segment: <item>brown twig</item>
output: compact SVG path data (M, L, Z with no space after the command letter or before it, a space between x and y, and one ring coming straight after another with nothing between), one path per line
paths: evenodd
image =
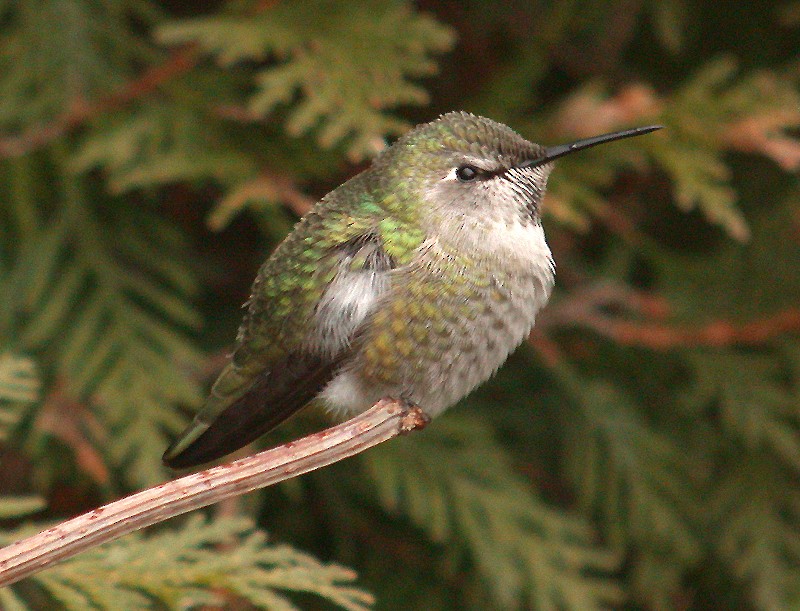
M81 515L31 537L16 542L0 550L0 586L6 586L31 575L58 561L131 532L193 510L276 483L336 462L402 434L423 428L429 419L418 407L409 408L400 402L386 399L379 402L372 408L344 423L247 458L182 477L124 498Z
M792 332L800 332L800 309L794 308L787 309L765 318L738 324L723 320L713 321L704 325L695 327L672 326L658 323L617 320L597 315L584 318L582 323L623 345L638 345L657 350L664 350L683 347L719 347L733 345L760 345L781 334Z
M43 432L59 440L71 448L80 469L101 486L109 485L110 474L107 466L97 449L100 444L96 441L103 436L104 430L88 406L72 396L64 379L57 378L52 389L44 398L42 408L36 415L36 427L38 431Z
M574 291L570 297L548 307L537 320L537 331L544 334L552 327L579 326L588 328L621 344L641 346L655 350L664 350L686 347L719 347L737 344L744 345L760 345L781 334L800 331L800 309L791 307L761 319L740 323L722 320L713 321L697 326L684 326L663 322L669 315L669 304L663 299L622 287L603 284L588 286ZM631 314L646 320L632 320L620 317ZM608 314L609 308L619 310L622 314Z
M536 349L545 365L551 369L555 369L563 360L561 351L557 344L548 336L535 327L528 339L528 343Z
M217 205L207 220L211 230L218 231L222 229L230 222L231 218L253 200L276 201L280 202L300 217L304 216L317 201L304 193L296 186L292 179L284 175L263 170L260 175L241 185L225 196Z
M37 149L73 130L92 118L123 106L152 92L165 82L191 69L197 63L198 51L193 45L175 52L162 64L146 71L137 79L127 84L119 90L93 103L77 102L61 116L49 123L32 127L20 135L0 137L0 158L6 158L20 156Z

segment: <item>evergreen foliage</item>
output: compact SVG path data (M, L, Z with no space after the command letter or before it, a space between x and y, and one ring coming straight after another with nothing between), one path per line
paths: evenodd
M159 40L169 44L194 42L213 54L223 66L274 57L278 62L253 74L256 90L247 102L247 109L258 118L268 115L280 105L292 104L286 119L286 130L296 136L318 126L319 145L329 147L347 138L349 155L356 160L374 153L385 135L398 135L408 127L407 123L384 114L383 109L405 104L422 104L428 101L427 91L407 79L434 74L436 66L429 55L449 49L453 41L450 30L429 17L413 12L408 4L391 1L345 4L333 1L302 1L282 4L257 15L241 14L226 18L220 16L165 24L159 31Z
M257 607L290 611L298 608L291 600L290 593L315 594L348 611L364 611L371 602L371 595L350 585L355 577L354 571L336 565L324 564L286 546L266 545L264 536L246 519L219 518L210 524L196 517L187 520L179 529L146 538L138 533L87 552L32 578L42 591L40 604L61 606L78 611L90 608L111 609L153 609L154 602L177 610L224 604L224 598L214 594L217 589L228 592L248 601ZM0 601L5 609L27 609L27 605L14 591L0 590Z
M460 546L475 559L476 568L503 607L513 607L520 600L528 600L532 608L601 608L605 603L622 601L622 593L611 573L619 567L622 558L616 551L597 544L591 523L577 515L554 511L538 498L523 479L516 474L503 448L494 441L488 427L468 416L435 428L430 435L413 436L382 448L365 456L366 465L376 484L381 503L389 512L406 514L414 524L427 531L433 541L452 547L454 553Z
M38 398L40 385L35 365L31 359L10 353L0 353L0 440L7 443L8 437ZM35 496L9 496L0 496L0 519L7 519L25 515L42 509L44 505L43 500Z
M799 20L797 2L774 7L743 2L722 15L716 2L534 2L426 1L231 0L206 7L182 0L0 0L0 460L0 516L5 541L170 476L160 465L161 452L198 406L228 350L256 267L312 202L353 174L393 137L443 111L463 109L504 121L534 141L553 144L631 126L663 122L667 130L559 160L545 200L545 228L558 265L557 291L529 340L491 382L422 431L351 460L217 509L103 546L0 592L3 609L269 608L371 608L390 609L790 609L800 607L800 193L796 174L800 166ZM323 425L298 419L260 443L270 446ZM266 543L262 529L284 544Z

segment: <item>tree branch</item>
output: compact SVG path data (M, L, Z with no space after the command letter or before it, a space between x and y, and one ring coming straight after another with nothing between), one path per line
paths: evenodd
M800 332L800 308L790 307L764 317L745 322L737 322L725 320L713 320L701 325L681 325L664 322L669 316L670 308L668 302L660 297L639 292L626 287L604 284L595 284L575 289L569 297L547 307L537 319L536 331L540 334L546 334L549 329L568 326L580 326L591 330L622 345L639 346L655 350L665 350L694 347L721 347L733 345L761 345L782 334ZM632 315L642 320L632 320L624 316Z
M317 201L302 192L297 186L292 179L284 175L262 170L261 174L236 188L225 196L214 208L208 218L208 224L212 230L219 231L229 224L230 220L253 200L276 201L280 202L300 217L304 216Z
M800 308L788 308L764 318L741 323L719 320L698 327L682 326L673 326L656 323L616 320L598 315L585 318L581 323L597 332L606 336L620 344L642 346L655 350L665 350L690 347L721 347L733 345L760 345L782 334L800 331Z
M28 538L15 542L0 550L0 586L5 586L36 573L54 563L131 532L181 514L297 476L344 459L399 435L423 428L429 419L420 408L407 406L397 401L384 399L365 412L341 424L303 438L243 459L195 473L148 489L95 509Z
M164 64L148 69L137 79L127 84L119 90L93 103L75 103L72 108L51 122L30 128L22 134L13 136L0 136L0 158L5 158L21 156L39 148L59 138L94 117L124 106L151 93L164 83L190 70L197 62L198 53L195 47L189 46L173 53Z

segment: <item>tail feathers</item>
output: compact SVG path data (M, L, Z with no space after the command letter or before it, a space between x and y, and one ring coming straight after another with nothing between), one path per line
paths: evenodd
M163 457L163 462L168 466L175 469L188 468L215 460L243 447L269 431L291 416L309 401L305 397L297 401L283 403L279 409L265 405L263 395L254 388L230 406L210 424L195 421L186 433L167 449Z
M162 461L171 468L182 469L213 461L249 444L287 419L317 396L331 379L339 364L338 359L326 360L290 359L275 365L270 372L263 374L250 389L226 408L210 423L197 418L165 453Z
M197 415L189 426L166 450L163 455L162 460L167 466L173 466L172 461L195 443L210 427L210 423L205 422Z

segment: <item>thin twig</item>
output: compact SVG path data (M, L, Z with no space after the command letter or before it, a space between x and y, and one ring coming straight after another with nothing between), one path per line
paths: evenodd
M733 345L761 345L781 335L800 331L800 308L788 308L768 316L743 323L735 323L724 320L713 321L701 326L673 326L656 323L616 320L598 315L585 317L580 323L623 345L641 346L655 350L665 350L690 347L721 347Z
M370 409L346 422L300 439L240 460L189 475L148 489L88 512L28 538L16 542L0 550L0 586L5 586L36 573L54 563L123 535L181 514L260 488L268 486L341 460L402 434L425 427L429 418L417 407L409 408L400 402L386 399L379 402Z
M73 130L95 117L124 106L149 94L157 89L163 84L187 72L195 66L199 54L195 46L187 46L173 53L163 64L150 68L135 80L128 83L122 88L95 102L74 103L72 108L51 122L31 127L22 134L10 136L0 134L0 158L5 158L21 156L44 146Z
M749 321L712 320L701 325L682 325L669 322L670 306L666 300L657 296L639 292L626 287L602 284L576 288L569 297L549 306L537 319L536 331L545 335L550 329L574 326L587 328L622 345L639 346L655 350L666 350L695 347L721 347L735 345L762 345L784 334L800 332L800 308L792 307Z
M279 201L300 217L304 216L317 201L303 193L290 177L280 174L274 173L264 169L258 176L241 185L225 196L216 206L208 218L208 224L212 230L219 231L225 227L237 213L241 211L248 203L255 200L272 201Z

